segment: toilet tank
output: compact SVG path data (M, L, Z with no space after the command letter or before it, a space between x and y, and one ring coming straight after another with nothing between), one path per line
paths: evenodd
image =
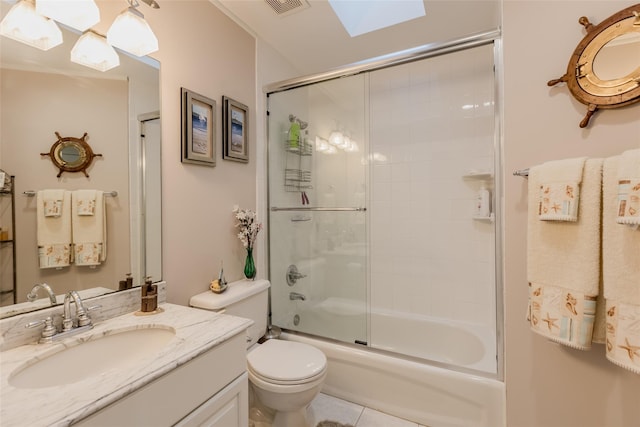
M190 300L190 306L197 308L208 310L250 319L255 322L247 330L247 348L256 343L265 333L267 328L268 306L268 289L271 283L267 280L243 280L229 283L227 288L223 293L217 294L211 291L207 291L193 296Z

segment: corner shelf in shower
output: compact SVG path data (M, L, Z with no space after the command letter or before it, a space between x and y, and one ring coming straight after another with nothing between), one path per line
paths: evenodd
M472 219L477 221L488 222L493 222L495 218L493 213L492 213L488 216L473 216Z
M484 171L472 171L468 173L463 175L464 180L465 179L474 180L483 181L481 180L488 181L493 180L494 176L492 172Z

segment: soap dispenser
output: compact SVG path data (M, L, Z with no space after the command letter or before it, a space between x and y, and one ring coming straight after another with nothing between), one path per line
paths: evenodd
M154 312L157 308L157 285L153 285L151 276L145 277L145 283L141 289L141 312L145 313Z

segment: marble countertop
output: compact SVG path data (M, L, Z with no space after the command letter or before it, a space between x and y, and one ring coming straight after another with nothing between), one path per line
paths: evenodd
M0 420L3 426L67 426L92 414L209 350L246 329L253 322L247 319L171 304L161 304L164 312L146 316L140 316L130 313L97 323L93 329L52 344L29 344L0 352ZM117 330L147 328L151 326L169 326L175 330L175 337L160 351L138 361L125 369L112 369L89 378L70 384L52 387L31 389L16 388L9 383L10 374L29 360L44 356L86 340L98 338ZM123 357L114 353L112 357Z

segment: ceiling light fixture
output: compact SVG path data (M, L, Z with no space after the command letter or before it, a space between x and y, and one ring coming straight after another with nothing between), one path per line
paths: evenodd
M345 142L344 137L344 135L339 131L334 131L330 134L329 139L329 143L337 147L341 148L343 147Z
M105 37L90 30L82 35L78 40L71 51L71 61L103 72L113 68L120 64L119 57L114 48L108 44Z
M136 9L140 4L136 0L127 0L130 6L117 16L107 33L107 41L112 45L139 57L147 55L158 50L158 41L156 37L141 12ZM157 5L157 3L144 1L154 7L153 4Z
M89 29L100 21L100 12L94 0L36 0L35 8L36 12L40 14L55 20L60 23L82 31Z
M21 0L14 5L0 23L0 34L7 37L45 51L62 43L62 33L54 21L37 13L33 1L29 0Z

